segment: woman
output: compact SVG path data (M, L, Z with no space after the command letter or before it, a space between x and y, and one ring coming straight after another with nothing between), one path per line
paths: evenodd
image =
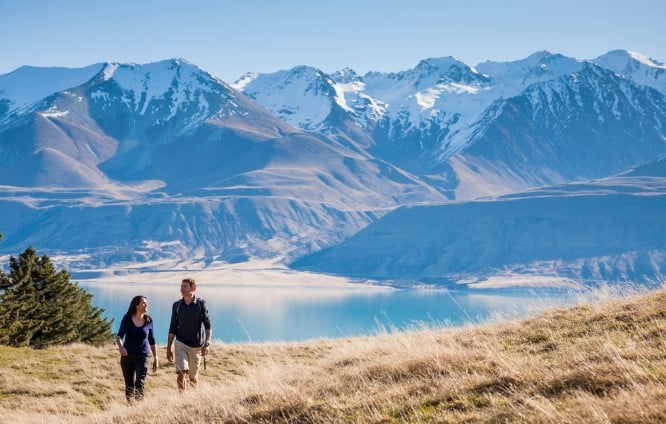
M116 343L121 354L120 362L125 384L125 394L127 402L143 399L145 382L151 355L153 373L158 369L158 358L156 351L152 318L147 314L148 304L146 297L142 296L135 296L131 301L127 312L122 318L116 338Z

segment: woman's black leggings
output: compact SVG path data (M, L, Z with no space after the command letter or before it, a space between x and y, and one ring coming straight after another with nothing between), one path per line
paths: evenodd
M134 400L139 400L143 399L145 382L150 362L150 357L146 355L129 354L126 356L121 356L120 363L125 384L125 393L127 401Z

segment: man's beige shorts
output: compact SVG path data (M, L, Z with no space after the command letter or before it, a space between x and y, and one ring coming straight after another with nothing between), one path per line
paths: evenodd
M174 343L175 352L175 366L177 372L188 371L189 377L192 379L196 379L198 375L199 367L201 359L201 347L190 347L175 339Z

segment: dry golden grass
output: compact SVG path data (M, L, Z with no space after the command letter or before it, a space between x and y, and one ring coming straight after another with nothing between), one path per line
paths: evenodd
M251 422L336 423L461 422L480 423L666 423L666 289L651 293L552 311L530 319L462 329L425 330L360 338L306 342L213 346L198 388L178 396L173 366L166 363L164 346L159 349L162 368L148 377L146 400L130 406L125 405L117 352L113 345L99 348L78 345L36 350L0 347L0 421L10 423L136 423L157 422L201 423L206 422L240 423Z

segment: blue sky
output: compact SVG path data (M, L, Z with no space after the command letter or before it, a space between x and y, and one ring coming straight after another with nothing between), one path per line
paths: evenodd
M472 66L486 60L503 61L521 59L536 51L545 50L581 59L591 59L614 49L632 50L666 63L666 0L616 0L477 0L473 1L425 0L305 0L301 1L279 0L178 0L120 0L108 1L86 0L0 0L0 74L8 73L22 65L80 67L99 62L146 63L176 57L183 57L230 84L247 71L272 72L308 64L329 73L347 67L361 74L370 71L394 72L409 69L425 58L453 56Z

